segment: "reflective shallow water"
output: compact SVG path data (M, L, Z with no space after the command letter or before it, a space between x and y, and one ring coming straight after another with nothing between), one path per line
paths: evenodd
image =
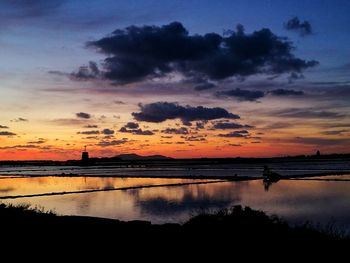
M100 189L131 186L140 187L128 190L104 191L100 192L24 198L1 200L6 203L20 204L27 203L55 211L59 214L93 216L112 218L124 220L149 220L155 223L172 222L183 222L203 209L210 210L215 210L239 204L262 210L270 214L276 214L293 223L300 223L309 220L326 224L331 222L344 229L350 230L350 181L282 180L269 186L267 192L261 180L238 182L220 182L205 184L182 185L185 183L191 183L193 180L175 179L102 178L68 177L41 177L39 178L9 178L0 180L0 196L31 194L50 192L73 191L91 189ZM141 186L162 185L170 185L169 186L142 188ZM349 178L348 174L343 178Z

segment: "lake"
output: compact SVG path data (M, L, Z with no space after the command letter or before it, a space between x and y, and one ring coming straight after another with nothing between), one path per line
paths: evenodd
M265 185L262 180L256 180L235 182L206 180L147 178L83 177L60 177L54 176L32 177L11 177L8 175L0 177L0 197L37 195L54 192L58 194L51 196L37 196L0 200L5 203L20 204L24 203L50 210L63 215L76 215L112 218L123 220L148 220L155 223L174 222L184 222L192 215L204 210L215 210L229 207L239 204L264 211L271 215L275 214L282 217L291 223L301 223L307 220L325 225L331 222L343 229L350 230L350 175L308 178L310 180L282 180L269 186Z

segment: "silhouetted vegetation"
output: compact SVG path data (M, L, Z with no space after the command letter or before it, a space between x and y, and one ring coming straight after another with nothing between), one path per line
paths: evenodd
M48 241L63 238L72 242L106 242L105 238L114 237L112 242L124 245L128 244L136 247L146 245L151 240L155 240L153 245L162 244L176 245L178 247L190 247L194 245L219 249L235 246L256 246L271 249L290 246L305 247L324 245L337 248L350 245L350 239L333 230L329 232L321 231L308 224L292 227L277 216L267 216L264 212L253 210L248 207L237 206L212 213L202 213L195 216L183 224L166 224L158 225L145 221L132 221L126 222L112 219L72 216L59 216L51 212L47 212L26 206L16 206L0 204L0 223L2 227L2 238L7 238L35 239Z

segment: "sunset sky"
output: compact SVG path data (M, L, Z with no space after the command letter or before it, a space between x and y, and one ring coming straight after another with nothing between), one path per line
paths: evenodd
M198 157L276 156L322 153L350 153L350 1L344 0L226 0L172 0L131 0L127 1L105 0L1 0L0 5L0 109L0 160L23 160L46 159L63 160L79 158L86 144L92 157L113 156L124 153L136 153L142 155L160 154L177 158Z

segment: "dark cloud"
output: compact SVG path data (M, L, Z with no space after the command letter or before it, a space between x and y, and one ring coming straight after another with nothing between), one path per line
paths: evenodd
M92 135L100 134L100 131L96 130L92 130L88 131L82 131L77 133L77 134Z
M268 125L263 128L265 129L277 129L290 128L294 126L292 123L288 123L278 122L277 123L273 123Z
M234 147L241 147L243 145L239 144L228 144L229 146Z
M8 126L0 125L0 129L8 129L9 127Z
M200 91L205 90L212 89L216 87L216 85L212 83L202 83L204 84L200 84L194 87L195 90Z
M108 129L103 129L101 132L101 134L108 135L110 135L114 134L114 130Z
M28 122L28 119L27 119L21 117L11 120L11 122Z
M75 80L83 80L96 79L100 77L100 73L101 74L96 62L90 61L88 66L81 66L77 72L74 72L70 74L70 77ZM55 72L53 71L51 71L51 74ZM56 72L55 74L57 74Z
M305 20L304 22L301 22L298 17L295 17L289 20L284 24L284 28L287 30L298 32L300 36L305 36L310 35L313 33L311 24L310 23L310 22Z
M190 136L182 136L180 137L186 141L205 141L208 139L204 138L207 136L203 135L194 135Z
M46 143L46 140L42 138L37 139L39 140L33 141L29 141L28 144L42 144Z
M205 123L206 125L207 121L199 121L195 123L197 131L198 130L206 128L205 127Z
M95 48L101 53L107 55L103 64L103 73L98 71L99 75L103 74L103 77L119 83L129 83L155 77L161 77L169 73L178 72L189 78L200 77L204 79L219 80L231 77L243 77L262 73L266 74L299 73L306 69L317 65L318 61L307 61L294 56L292 43L288 39L275 35L267 28L246 35L242 26L238 27L236 31L231 31L224 36L214 33L210 33L203 35L190 35L181 23L174 22L163 26L131 26L124 29L117 29L108 36L96 41L89 42L86 46ZM95 75L88 66L74 74L89 79Z
M249 132L246 130L238 130L240 131L235 131L225 134L221 134L217 135L220 137L235 138L248 138L249 136Z
M329 119L336 118L341 118L345 116L345 115L336 112L319 110L310 108L290 108L288 109L280 110L273 113L274 116L292 118L331 118Z
M107 141L103 140L96 144L96 146L105 147L116 146L124 144L128 142L129 141L125 138L124 138L120 140L115 140Z
M135 129L139 128L139 124L134 122L128 122L124 127L128 129Z
M239 129L243 128L245 129L254 128L254 126L248 125L244 125L236 123L228 122L216 122L212 127L212 129Z
M0 136L15 136L16 134L16 133L5 131L0 131Z
M168 139L170 139L174 137L172 136L161 136L161 138Z
M114 101L114 103L119 105L123 105L126 103L124 102L119 100L115 100L117 101Z
M91 117L92 116L88 113L80 112L75 114L77 115L76 116L79 118L86 119L90 119Z
M98 125L94 125L89 124L87 125L86 125L82 128L98 128Z
M343 135L341 134L349 132L349 130L343 129L341 130L337 130L325 131L321 132L322 134L327 135Z
M348 144L350 143L350 139L348 138L331 138L313 137L298 137L296 138L291 140L291 142L303 144L317 145L320 146L332 146L337 145Z
M39 149L43 148L37 145L25 144L27 145L20 145L8 146L0 147L0 149Z
M141 128L135 129L127 129L126 127L122 127L119 131L119 132L124 133L130 133L134 135L154 135L154 132L153 132L149 130L142 130Z
M189 134L189 130L185 127L181 127L179 128L167 128L164 130L162 130L162 133L169 134L179 134L184 135Z
M0 14L3 19L6 18L11 20L11 21L17 18L22 18L20 19L27 18L40 17L47 16L57 11L60 6L66 1L64 0L49 0L51 1L43 0L2 0L0 3Z
M163 102L155 102L157 103L144 104L146 105L140 104L139 105L141 112L133 112L132 114L136 120L141 121L152 122L159 123L168 120L177 119L181 119L184 124L192 121L209 120L219 119L223 118L232 119L237 119L241 118L238 115L231 113L226 110L222 108L217 107L213 108L207 108L202 106L194 107L188 105L186 106L182 106L177 103Z
M277 89L269 91L269 93L275 96L301 96L305 94L303 91L299 91L290 89Z
M256 90L254 91L247 90L243 90L239 88L236 88L236 89L225 91L218 92L215 94L219 97L223 96L226 97L234 97L241 101L255 101L265 96L264 92Z

